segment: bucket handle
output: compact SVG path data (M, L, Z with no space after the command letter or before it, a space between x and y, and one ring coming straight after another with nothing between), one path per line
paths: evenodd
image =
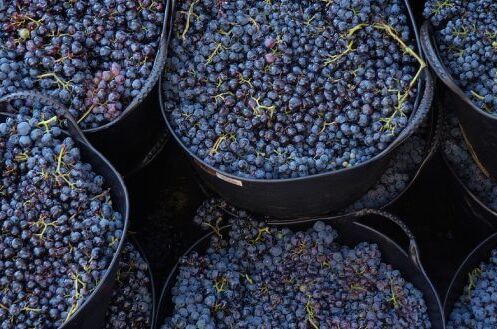
M423 273L426 273L421 263L419 247L412 232L402 220L392 214L382 210L372 209L366 209L344 215L321 217L316 217L304 219L298 219L286 221L267 221L267 225L279 226L283 226L291 224L298 224L309 223L319 221L328 221L338 223L346 223L353 222L362 217L373 215L377 215L387 219L397 225L407 237L409 241L409 246L407 252L410 259L415 266Z
M53 98L45 95L39 92L33 91L21 91L13 93L4 96L0 98L0 104L9 102L15 100L38 100L45 105L52 106L57 111L56 115L59 115L63 117L66 128L71 136L74 136L80 139L84 144L90 145L88 140L82 131L73 117L69 113L66 107L59 102Z

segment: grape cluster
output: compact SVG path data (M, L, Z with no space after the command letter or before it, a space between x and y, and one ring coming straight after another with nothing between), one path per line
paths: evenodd
M20 90L36 90L57 98L64 103L83 128L93 128L101 126L116 119L139 93L150 76L156 56L163 24L165 7L163 1L153 0L101 0L79 1L47 0L22 0L2 2L0 6L0 74L0 96Z
M497 318L496 314L497 304L497 250L493 250L490 259L488 263L483 263L468 274L469 280L468 284L465 288L463 294L455 304L449 318L447 325L447 329L480 329L493 328L497 327Z
M111 198L103 177L95 173L90 165L81 158L80 150L72 138L67 136L57 125L56 118L27 118L19 114L0 123L0 166L0 328L5 329L44 328L57 328L70 319L103 278L111 262L123 235L124 221L121 215L113 209ZM39 108L31 112L40 112Z
M171 44L164 82L165 107L173 130L190 151L207 163L224 172L247 178L276 179L301 177L354 166L372 158L386 148L406 126L413 109L417 83L424 64L415 51L404 1L359 0L321 1L297 0L235 1L187 0L179 3L174 25L177 29Z
M172 290L174 313L164 321L162 329L201 328L209 329L242 328L423 328L431 327L422 293L403 279L400 273L391 266L381 262L381 255L377 245L364 242L352 247L340 245L337 241L337 232L321 221L306 231L294 232L287 228L280 229L266 226L251 219L245 220L234 219L229 232L214 230L213 238L204 256L194 252L181 259L178 276Z
M442 24L447 22L447 20L462 14L464 12L462 9L464 0L429 0L425 2L425 6L423 11L423 15L427 18L429 18L433 25L438 27Z
M448 116L444 134L445 135L442 149L446 157L462 182L479 200L492 210L497 211L497 185L482 169L473 158L467 145L461 130L457 117L452 112Z
M442 59L456 82L476 106L491 114L497 114L497 73L497 3L492 0L429 0L426 5L425 14L437 27L435 35Z
M214 228L218 229L226 224L230 216L239 220L250 220L250 214L244 210L233 206L221 198L211 198L204 201L197 209L193 219L194 223L198 225L205 230L211 230Z
M151 291L151 287L152 283L150 279L148 265L139 252L132 244L128 242L124 246L120 260L116 283L110 305L106 315L105 326L106 329L149 329L151 326L153 306L153 299Z

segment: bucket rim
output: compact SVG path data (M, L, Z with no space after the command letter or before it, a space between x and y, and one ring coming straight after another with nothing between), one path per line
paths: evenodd
M443 122L443 110L437 107L432 109L437 111L438 113L431 114L432 118L431 119L432 131L431 131L427 141L427 145L425 148L425 152L424 157L422 161L419 165L411 178L405 188L396 195L393 199L379 209L384 210L388 208L394 204L406 194L412 187L415 184L437 152L440 146L442 135L442 131L441 127Z
M487 205L472 191L469 188L465 183L460 176L452 163L447 156L443 145L445 140L445 136L443 136L441 144L441 155L443 160L445 164L448 168L451 174L454 178L458 185L465 193L467 195L483 209L489 213L497 218L497 211L493 210ZM470 157L471 161L474 161L472 157Z
M142 258L142 259L147 265L147 273L150 280L150 292L152 296L152 308L151 312L152 312L150 319L150 329L154 329L155 320L156 312L157 298L155 285L155 281L153 273L152 268L149 261L143 248L139 242L137 237L129 232L128 231L127 238L128 242L134 246Z
M463 278L466 278L467 273L466 273L465 269L468 265L476 262L479 264L483 262L488 262L488 259L483 259L482 250L490 246L490 245L494 245L493 249L497 249L497 233L494 233L482 241L474 248L471 251L465 258L456 271L451 280L446 294L444 298L443 311L447 319L450 315L452 309L448 309L449 306L453 308L453 305L449 305L451 301L451 297L456 297L456 301L461 295L453 296L456 292L454 289L457 284L460 283Z

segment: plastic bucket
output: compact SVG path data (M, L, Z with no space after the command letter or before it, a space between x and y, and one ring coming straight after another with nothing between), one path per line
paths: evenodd
M81 153L81 157L86 162L92 165L92 169L104 178L106 186L110 188L110 193L112 198L114 210L120 212L124 222L123 235L120 239L116 253L115 253L107 271L92 293L88 296L84 302L69 320L62 325L59 329L91 329L102 328L104 324L106 310L112 295L115 280L119 265L119 260L122 250L129 221L129 201L127 189L121 177L108 160L101 155L92 145L88 143L85 137L73 119L69 116L65 118L67 126L64 133L73 138ZM9 95L0 99L0 112L4 104L10 100L19 99L25 99L38 100L47 105L61 106L54 101L40 94L32 92L24 92ZM11 114L0 113L0 120L3 122Z
M110 160L122 174L130 174L144 167L159 153L167 141L167 131L163 125L157 99L157 83L165 64L170 36L171 17L170 12L176 0L161 0L165 6L163 24L156 57L154 61L151 73L145 82L139 95L135 97L118 118L106 124L96 128L83 129L83 132L96 148Z
M413 11L414 16L419 25L423 20L423 11L425 6L425 2L427 1L414 0L410 0L411 7Z
M294 230L304 230L310 227L318 220L324 221L332 226L338 233L337 242L344 245L354 245L365 241L377 244L381 252L383 262L390 264L401 272L404 278L422 292L427 306L433 329L441 329L445 328L443 312L440 300L430 280L424 270L419 257L419 249L412 233L402 221L385 212L376 210L364 210L350 215L304 220L300 219L289 222L268 221L267 226L284 226ZM175 285L177 276L179 272L179 263L172 270L162 290L156 317L156 328L160 328L166 318L172 314L174 307L172 303L171 289ZM402 230L409 240L409 246L407 252L385 234L371 227L356 221L363 218L371 222L380 218L394 224ZM213 232L200 239L186 251L185 256L194 251L201 253L206 250ZM225 231L229 230L229 225L221 229Z
M474 269L479 267L482 262L488 262L491 256L491 252L497 247L497 232L479 244L467 257L457 271L452 280L444 301L444 311L448 319L456 301L464 294L464 289L468 282L468 274L472 272Z
M458 117L464 133L478 160L494 179L497 179L497 158L494 151L497 147L497 117L485 112L473 104L459 86L457 86L447 68L443 63L440 56L434 35L434 29L431 23L427 21L422 26L420 35L424 54L431 67L446 88L439 88L439 95L444 107L454 109Z
M442 149L441 154L445 164L449 171L452 177L451 184L454 188L452 189L454 198L458 201L455 203L457 208L465 215L464 218L474 218L478 220L479 225L475 225L474 221L471 222L471 229L478 229L485 237L491 229L491 231L497 230L497 212L485 204L475 193L470 190L462 178L461 178L456 169L444 151ZM471 152L470 146L468 146L468 152ZM443 117L444 122L448 119ZM467 144L466 140L461 141Z
M430 165L431 161L437 153L439 148L442 135L442 131L441 127L443 118L443 111L438 108L434 108L430 113L428 119L428 128L423 137L427 141L423 159L417 168L412 174L406 186L397 194L387 202L377 207L370 206L366 208L372 208L383 210L389 210L393 208L395 209L398 203L408 191L412 188L424 171L426 167ZM354 212L365 208L354 208L352 203L351 205L337 212L337 213L342 215ZM212 191L204 187L202 181L198 180L199 185L202 187L203 194L209 198L217 197ZM391 160L394 161L395 157Z
M159 98L163 115L170 132L183 149L191 158L195 167L203 181L229 203L256 213L268 215L280 218L289 218L297 216L310 216L319 215L340 210L359 198L373 186L384 172L394 152L418 127L429 111L433 98L434 89L431 75L428 69L424 69L418 87L418 93L414 111L407 126L392 144L382 152L370 160L353 167L301 178L264 180L242 178L222 172L216 168L206 164L186 147L181 140L175 133L169 121L169 114L165 111L163 99L163 89L161 84ZM409 2L405 0L411 23L411 29L417 40L417 49L421 49L417 28ZM174 16L174 10L170 13Z

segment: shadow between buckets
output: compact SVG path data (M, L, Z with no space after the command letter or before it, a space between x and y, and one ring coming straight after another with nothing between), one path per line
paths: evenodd
M434 34L434 28L430 22L426 21L423 25L420 33L422 45L425 57L428 61L432 69L446 88L439 88L439 97L442 102L444 107L455 111L458 117L464 133L478 160L494 179L497 179L497 158L495 155L495 149L497 149L497 117L486 112L475 106L453 79L449 71L442 61L436 42Z
M452 280L444 301L444 311L447 319L448 319L456 302L464 294L464 289L468 282L468 274L476 268L478 268L482 262L488 262L491 256L491 252L497 247L497 233L496 232L478 245L467 257L461 265Z
M67 126L63 133L68 136L71 136L80 150L82 159L86 162L92 165L92 169L104 178L106 186L110 188L110 193L112 198L114 210L121 213L124 223L123 234L120 240L116 251L107 271L99 283L93 291L79 307L72 317L58 329L94 329L103 328L107 309L112 294L116 276L119 266L119 259L122 251L129 220L129 198L124 182L119 174L109 162L88 142L72 117L65 115L64 120ZM63 109L62 105L50 98L35 92L19 92L4 97L0 99L0 121L4 122L8 117L12 117L13 115L1 112L5 103L14 99L34 100L39 101L46 105L51 105L58 109Z
M82 130L91 143L111 161L123 175L128 176L133 174L143 168L155 158L164 147L168 139L168 134L164 127L158 105L156 101L157 97L157 89L155 86L154 89L143 101L136 110L132 111L125 117L104 128L103 127L91 130Z
M268 221L267 226L272 227L288 227L294 231L308 229L317 221L323 221L332 226L338 233L337 242L344 245L352 246L365 241L377 244L382 256L382 262L389 264L402 273L403 278L410 282L423 293L433 329L445 329L445 322L441 302L421 263L419 255L419 249L413 235L409 229L401 220L386 212L378 210L367 209L348 215L332 217L324 217L312 219L296 219L292 221ZM172 301L171 289L175 285L180 266L178 262L169 275L162 290L159 302L155 328L160 328L168 316L172 315L174 308ZM407 252L388 236L370 226L357 222L357 220L372 222L374 219L387 221L396 225L409 240ZM214 232L206 235L196 242L185 252L184 256L194 251L203 254L207 247ZM225 232L229 230L230 226L225 226L220 231Z
M151 266L145 253L137 239L134 235L129 234L127 238L132 245L134 246L141 256L143 260L147 265L147 270L148 276L150 280L150 290L152 297L152 306L150 320L150 329L154 328L156 312L157 299L155 287L155 282Z
M123 175L130 175L144 167L155 158L163 148L168 139L168 134L163 124L159 106L157 102L157 84L166 61L171 31L172 20L171 11L177 0L164 0L165 9L162 32L160 38L159 47L151 73L138 96L137 95L117 119L97 128L83 129L83 132L94 146L110 160Z
M241 208L247 209L255 213L281 218L287 218L320 215L340 210L359 198L373 186L384 172L389 161L397 149L418 127L429 111L433 99L434 87L430 71L425 67L418 85L418 93L413 114L411 116L409 124L386 149L371 159L365 162L353 167L300 178L263 180L242 178L223 172L212 166L208 165L201 159L191 152L176 134L169 121L169 116L164 107L162 79L159 80L160 87L159 98L163 116L170 132L185 152L189 155L195 168L206 185L217 193L231 204ZM417 42L417 48L421 54L421 45L415 20L409 2L404 0L405 5L408 11L412 30ZM173 7L171 17L175 14Z

